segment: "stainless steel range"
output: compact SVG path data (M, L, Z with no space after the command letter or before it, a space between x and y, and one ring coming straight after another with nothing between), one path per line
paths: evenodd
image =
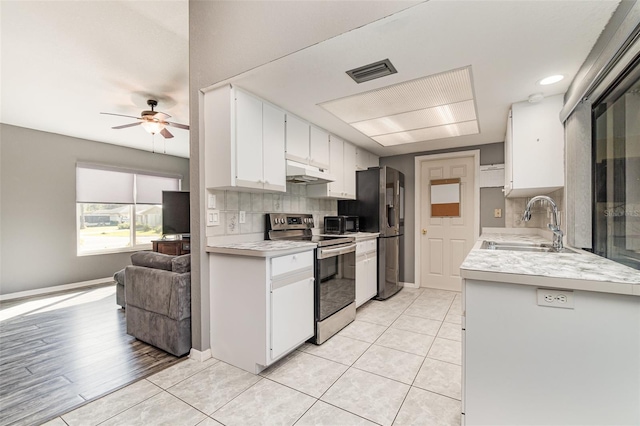
M339 236L333 237L312 235L312 229L314 225L312 214L305 214L270 213L266 215L266 239L273 240L296 240L309 241L317 243L315 266L315 335L311 342L321 344L354 320L356 311L355 302L355 240L351 237Z

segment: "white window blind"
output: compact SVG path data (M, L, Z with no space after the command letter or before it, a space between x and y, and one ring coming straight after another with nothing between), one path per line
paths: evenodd
M76 172L76 202L81 203L129 204L134 204L134 174L127 172L119 172L108 170L96 169L81 167L77 167Z
M149 172L140 172L99 165L78 163L76 169L76 202L81 203L122 204L162 204L162 191L180 191L181 176L177 175L172 176L159 173L155 176Z
M162 191L176 191L180 190L180 183L178 179L172 178L138 174L140 175L136 175L136 204L162 204Z

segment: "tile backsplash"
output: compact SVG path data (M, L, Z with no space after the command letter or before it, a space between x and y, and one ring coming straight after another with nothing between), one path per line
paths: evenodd
M527 204L531 197L523 197L521 198L505 198L505 227L510 228L538 228L548 230L547 224L551 222L551 208L547 204L538 202L531 210L531 219L528 223L521 219ZM560 226L562 230L566 229L564 225L565 220L564 195L564 189L560 189L546 195L554 200L558 206L560 222Z
M308 198L306 185L292 184L287 183L287 193L255 193L235 191L214 190L208 189L206 194L214 194L216 198L216 208L220 213L220 224L216 226L207 226L206 234L210 243L222 238L235 235L249 237L254 234L255 239L263 239L266 223L265 214L275 212L300 213L309 213L313 215L315 226L321 231L325 215L337 215L337 200ZM240 211L245 211L245 223L240 223Z

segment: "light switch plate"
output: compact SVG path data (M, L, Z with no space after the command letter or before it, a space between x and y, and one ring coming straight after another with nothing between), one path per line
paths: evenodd
M216 195L214 194L208 194L207 201L207 208L210 209L215 209L216 207Z
M502 216L502 209L498 208L499 209L494 209L494 218L501 218Z
M239 222L240 224L244 224L246 221L246 212L244 211L239 211Z
M219 210L213 210L209 209L211 210L207 210L207 226L217 226L221 223L219 221L220 217L220 213Z

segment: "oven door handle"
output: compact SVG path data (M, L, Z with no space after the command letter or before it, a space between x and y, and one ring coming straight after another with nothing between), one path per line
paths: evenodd
M347 246L331 249L320 249L318 253L318 259L324 259L329 257L333 257L355 251L356 245L355 243Z

